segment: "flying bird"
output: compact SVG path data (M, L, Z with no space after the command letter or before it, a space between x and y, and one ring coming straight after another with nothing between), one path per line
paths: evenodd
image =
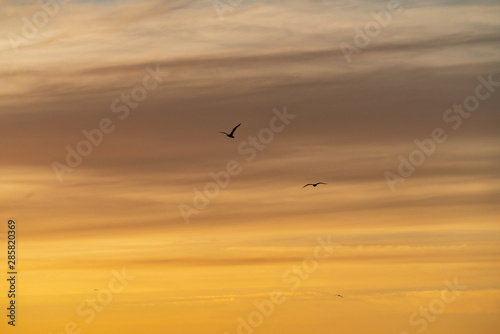
M345 298L339 294L336 296L343 298Z
M241 123L239 124L235 127L232 129L231 133L221 132L219 132L226 135L226 136L230 138L234 138L234 133L237 128L241 125Z
M311 186L315 187L320 184L327 184L322 182L318 182L314 184L307 184L302 187L303 188L304 188L311 185Z

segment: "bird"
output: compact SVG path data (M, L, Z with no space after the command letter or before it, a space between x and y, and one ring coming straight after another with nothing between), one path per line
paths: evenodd
M314 184L310 184L310 183L303 186L302 188L304 188L310 185L314 187L315 187L320 184L327 184L322 182L318 182Z
M339 294L336 296L343 298L345 298Z
M218 131L223 134L224 134L228 137L230 138L234 138L234 133L237 128L241 125L241 123L239 124L235 127L232 129L231 133L222 132Z

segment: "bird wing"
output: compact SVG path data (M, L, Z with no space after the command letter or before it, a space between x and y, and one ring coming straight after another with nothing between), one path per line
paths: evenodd
M228 135L226 132L222 132L218 131L223 134Z
M314 184L307 184L302 187L303 188L304 188L308 186L312 185Z
M238 124L236 127L232 128L234 129L232 130L230 135L233 135L235 131L241 124L242 123Z
M325 184L327 183L319 182L316 184Z

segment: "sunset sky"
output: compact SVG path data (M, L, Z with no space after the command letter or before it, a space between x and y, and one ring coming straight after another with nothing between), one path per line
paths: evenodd
M7 221L14 218L17 224L17 316L15 329L7 324L7 281L1 284L1 333L44 334L76 333L269 334L417 334L498 334L500 327L500 3L496 0L447 0L377 1L351 0L265 1L58 0L0 0L0 203L2 267L7 277ZM247 324L277 289L284 301L256 327ZM240 123L233 140L222 135ZM308 273L294 271L307 263L314 266ZM329 257L321 262L314 258L318 249ZM460 291L447 291L452 282L458 282ZM305 184L321 181L328 184L303 188ZM126 273L127 280L117 280L118 273ZM94 312L87 303L96 299Z

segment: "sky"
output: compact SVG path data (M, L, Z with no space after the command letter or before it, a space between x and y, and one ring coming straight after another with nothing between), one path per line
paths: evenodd
M249 334L291 333L388 334L497 333L500 326L500 173L498 167L500 160L500 4L496 1L371 1L357 0L259 1L59 0L30 1L0 0L0 182L1 246L7 248L7 220L16 221L17 261L16 327L7 324L8 282L2 283L2 333L192 333ZM228 132L241 122L232 139L218 132ZM7 272L7 252L2 251L2 268ZM327 184L302 188L306 184L322 181Z

